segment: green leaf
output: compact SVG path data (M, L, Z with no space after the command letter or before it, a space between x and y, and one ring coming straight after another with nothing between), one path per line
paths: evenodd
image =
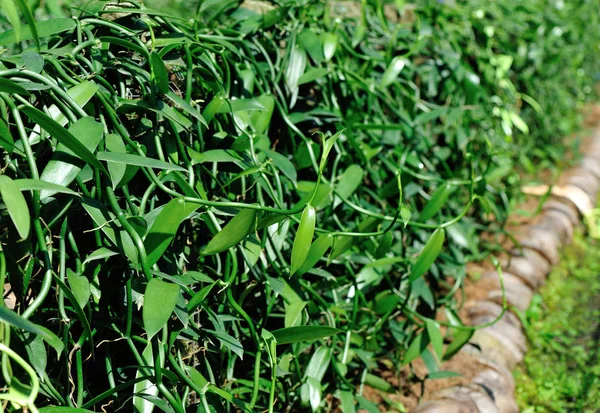
M342 330L326 326L314 326L295 326L272 331L273 336L277 339L277 344L288 344L309 341L314 341L323 338L342 332Z
M365 384L366 384L378 390L388 393L393 393L396 389L390 383L378 376L374 375L368 372L365 377Z
M250 116L250 123L254 128L257 134L266 134L269 128L275 104L275 100L272 95L262 94L255 99L264 107L264 110L253 111Z
M66 133L60 138L56 137L60 142L52 158L43 171L39 180L63 187L70 185L80 172L85 165L83 156L92 157L97 164L100 165L92 153L96 148L102 138L103 132L102 124L98 123L91 117L85 117L78 120L70 127L68 131L54 121L48 118L56 127L62 130L54 132L61 135L63 130ZM41 199L47 198L58 192L65 192L49 189L43 190L40 195ZM60 139L65 139L64 143Z
M108 258L115 255L116 255L120 254L117 252L104 247L102 247L89 254L83 263L84 265L92 261Z
M170 91L169 86L169 79L167 70L165 65L161 57L155 52L150 52L150 64L152 72L153 79L157 86L159 90L162 94L166 94Z
M84 309L88 302L91 294L90 284L86 276L79 275L74 272L69 268L67 268L67 278L72 292L77 302L81 309Z
M179 96L172 91L168 91L165 96L182 109L193 117L200 121L205 127L209 127L206 121L200 112L189 103Z
M453 340L446 348L446 350L443 356L443 360L448 360L458 352L470 340L474 333L474 330L457 330Z
M39 413L94 413L91 411L86 409L70 407L52 406L47 406L38 409Z
M64 349L64 345L61 339L49 330L44 327L37 325L22 317L15 312L5 307L0 307L0 319L15 327L40 336L51 346L56 350L59 356Z
M18 179L14 181L21 191L51 191L54 193L63 193L76 196L80 196L80 194L66 187L52 183L41 180L27 179Z
M344 130L339 131L335 134L329 138L325 139L323 134L321 132L321 136L324 140L323 145L323 152L321 156L320 164L319 166L321 173L324 171L327 159L329 154L335 143L344 131Z
M436 229L427 242L413 267L412 267L409 279L411 283L425 274L429 269L441 251L445 238L445 230L441 228Z
M324 257L328 249L332 246L333 242L333 237L329 234L323 234L316 239L311 245L308 253L306 258L302 264L298 269L296 273L297 275L301 275L312 269L319 260Z
M302 320L302 311L306 306L307 302L303 301L295 301L290 303L285 303L285 312L284 325L286 328L289 327L296 326L300 324Z
M328 32L322 34L323 48L323 53L325 61L330 61L334 55L337 47L338 41L338 36L334 33L326 33Z
M356 413L355 405L355 401L353 393L349 391L341 391L339 396L341 403L341 408L343 413Z
M443 351L443 338L441 333L437 325L434 321L430 320L426 320L426 329L429 339L438 358L440 360L442 359Z
M12 154L14 149L14 140L7 125L4 120L0 119L0 147L4 148L9 154Z
M14 34L15 41L18 42L21 40L21 23L17 8L15 6L15 2L12 0L1 0L2 9L13 29L12 31Z
M439 109L434 109L430 111L426 112L420 114L415 117L414 123L418 125L424 124L434 120L438 118L447 112L447 108L437 108Z
M346 199L352 195L360 185L363 179L364 171L360 166L354 164L349 167L344 172L339 178L339 181L335 188L336 193L341 199Z
M453 191L453 187L448 184L444 184L437 189L432 195L430 199L425 206L419 216L419 221L424 222L434 216L445 204L449 196Z
M291 94L290 109L294 106L297 99L298 93L299 80L304 73L307 61L307 58L305 50L297 46L293 47L289 55L289 58L285 73L285 83Z
M212 238L202 252L205 255L210 255L222 252L238 244L252 231L256 224L256 210L250 209L243 209L235 215L228 224Z
M297 172L294 165L288 158L281 154L277 152L269 150L262 150L266 155L273 160L273 162L278 169L288 178L296 185L297 179Z
M154 396L158 395L158 387L149 380L143 380L135 383L133 390L134 393L133 400L134 409L136 413L151 413L154 409L154 404L150 401L144 398L134 395L142 394ZM148 342L141 355L145 366L154 367L154 356L151 342ZM136 379L145 375L140 368L136 372Z
M113 189L117 188L118 185L122 180L125 175L127 168L127 166L121 163L113 162L109 162L107 166L111 178L112 184ZM108 134L105 138L105 147L109 152L117 153L126 154L126 147L122 139L119 135L113 134Z
M170 201L162 210L150 228L144 241L144 245L147 253L148 264L151 266L157 262L165 251L176 233L181 223L193 212L200 207L200 204L187 202L180 198Z
M9 215L18 232L21 239L25 239L29 236L31 220L27 203L18 185L12 179L5 175L0 175L0 196L5 205Z
M297 38L304 49L309 55L316 64L320 64L324 58L324 54L320 39L311 29L304 29Z
M8 79L0 77L0 92L11 94L17 94L27 96L29 96L29 92L23 87L19 84Z
M21 109L31 120L38 124L67 148L71 150L74 154L90 165L95 167L107 175L109 174L104 167L86 146L81 142L70 132L44 113L30 106L27 106ZM77 122L85 122L90 125L96 122L90 117L84 117Z
M294 275L300 268L305 261L309 253L314 233L316 218L315 208L308 204L304 209L293 244L291 259L291 266L290 275Z
M242 359L243 359L244 352L242 344L234 337L222 331L218 331L207 329L204 330L215 336L220 341L221 345L225 347Z
M406 228L411 218L411 212L408 206L404 205L400 205L400 216L403 222L404 228Z
M76 27L76 23L74 19L68 18L56 18L37 22L36 25L37 35L40 37L44 37L70 30ZM20 36L18 36L14 29L5 31L0 34L0 46L5 46L20 41L30 40L34 38L30 26L24 26L20 32ZM12 0L2 0L10 2Z
M426 348L429 343L429 338L427 334L419 333L413 340L407 350L402 361L402 365L405 365L413 361L419 357Z
M204 287L193 296L189 301L187 305L187 309L189 313L192 313L196 308L198 306L203 302L206 297L211 291L215 284L215 282Z
M66 90L67 94L81 107L84 107L95 94L98 89L98 85L90 81L84 81ZM64 127L67 123L68 119L57 106L53 104L48 109L49 116L59 124ZM40 125L36 124L34 127L29 139L31 144L37 143L40 138Z
M31 33L31 35L37 47L39 52L40 46L40 41L37 30L36 23L33 16L31 11L25 0L15 0L19 6L22 12L26 22L28 23L28 27Z
M223 105L219 109L216 113L224 113L248 111L262 111L266 110L265 106L257 99L249 99L242 98L238 99L226 99Z
M184 167L156 159L133 154L114 152L98 152L96 157L100 160L114 163L159 169L166 170L172 170L184 172L188 172Z
M168 283L157 278L153 278L147 284L144 295L144 302L142 315L143 319L144 328L148 336L148 341L167 324L175 308L180 288L177 284Z
M382 87L386 87L395 82L398 76L406 64L406 60L402 56L397 56L392 60L382 76L382 78L380 83Z

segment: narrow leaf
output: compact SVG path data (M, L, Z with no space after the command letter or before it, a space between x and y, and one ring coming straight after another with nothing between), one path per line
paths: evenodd
M114 152L98 152L97 157L100 160L114 163L138 166L166 170L174 170L183 172L187 172L187 170L181 166L156 159L133 154Z
M19 234L22 239L26 239L28 237L30 230L30 215L27 203L18 185L12 179L5 175L0 175L0 196L6 207L9 215Z
M166 325L175 308L180 288L178 285L163 281L157 278L153 278L148 283L145 289L143 311L142 313L144 326L149 340Z
M35 324L24 318L15 312L5 307L0 307L0 319L15 327L38 335L43 338L46 342L56 350L59 356L64 348L64 345L61 339L49 330L39 325Z
M308 341L313 341L333 335L342 332L342 330L326 326L295 326L272 331L272 335L277 339L277 344L287 344Z
M441 228L436 229L427 242L424 247L416 262L412 268L409 280L411 283L425 274L429 269L441 251L445 238L445 230Z
M292 275L296 273L305 261L308 255L313 238L316 220L316 213L314 207L307 205L304 210L301 219L294 241L292 250L291 261L291 267L290 274Z
M244 239L252 230L256 224L256 211L251 209L243 209L220 231L215 235L204 249L203 252L204 255L212 255L226 250L236 245Z
M198 204L187 202L180 198L171 200L161 211L159 215L153 223L149 230L144 242L145 250L146 248L148 262L150 266L154 265L160 258L167 248L177 231L181 223L193 212L201 206Z

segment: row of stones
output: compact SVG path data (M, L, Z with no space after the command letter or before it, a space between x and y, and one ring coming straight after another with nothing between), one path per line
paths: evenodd
M579 166L569 170L562 175L549 200L544 204L542 212L533 222L525 226L515 237L520 244L508 254L500 259L505 286L505 294L509 307L523 311L528 308L534 292L543 285L552 267L558 261L560 248L571 241L574 228L579 224L581 215L586 213L595 203L600 185L600 128L586 142L583 159ZM476 331L471 340L461 351L464 362L460 366L453 365L453 369L464 370L468 382L437 391L415 409L413 413L512 413L519 412L514 396L515 384L511 371L521 362L527 349L527 343L519 318L512 312L508 310L497 323ZM478 284L485 292L485 296L469 299L468 294L465 308L471 325L480 325L495 320L502 312L502 292L498 272L492 271L483 275Z

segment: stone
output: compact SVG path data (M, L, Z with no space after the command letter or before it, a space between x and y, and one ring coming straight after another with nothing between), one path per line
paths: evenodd
M526 311L530 304L533 296L533 291L520 279L511 273L503 272L506 300L510 307L514 307L521 311ZM487 292L486 300L502 305L503 293L501 288L499 274L495 271L488 271L482 276L477 285L481 284L482 288L486 288Z
M558 241L556 248L560 248L560 245L568 244L572 241L574 226L566 215L556 210L545 210L538 218L536 225L550 229L554 232Z
M473 383L480 385L491 394L495 404L500 413L518 413L518 407L514 399L515 385L514 379L512 373L504 367L490 361L480 359L487 363L472 380Z
M561 239L556 230L552 229L550 222L544 218L543 225L538 224L527 227L527 229L523 234L516 237L521 247L527 248L536 251L542 255L549 263L553 265L557 263L559 259L559 249L561 245Z
M564 215L565 215L573 227L579 224L580 221L579 216L579 212L576 206L569 201L563 198L552 197L545 202L542 208L543 211L552 211L559 212Z
M480 354L494 362L503 366L510 370L514 369L515 366L523 360L524 353L519 350L517 346L505 337L498 336L495 332L482 330L476 330L470 341L473 347L465 347L467 351L472 351L476 354Z
M496 413L498 410L491 395L481 386L477 384L472 383L464 386L455 386L439 391L431 397L434 400L449 400L456 401L467 404L473 403L476 407L476 412Z
M600 160L596 159L592 157L589 157L585 156L581 163L581 168L582 168L591 173L598 179L600 179Z
M595 201L600 185L600 181L595 177L593 173L580 167L579 167L568 170L559 181L559 185L563 184L576 186L584 191L590 198L593 203Z
M537 252L528 248L523 248L522 251L513 252L512 256L508 258L503 258L501 261L502 268L518 277L527 285L535 291L545 283L545 278L549 273L551 268L549 263Z
M412 413L481 413L478 409L477 405L472 401L468 403L451 400L433 400L420 403Z

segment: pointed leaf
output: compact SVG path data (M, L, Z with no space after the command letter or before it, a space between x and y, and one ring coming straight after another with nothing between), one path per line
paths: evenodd
M342 330L326 326L320 326L309 325L305 326L295 326L272 331L273 336L277 339L277 344L286 344L309 341L313 341L333 335L342 332Z
M381 86L385 88L394 82L406 64L405 58L398 56L392 60L382 76L381 82Z
M235 215L233 219L220 231L215 235L204 249L203 252L204 255L212 255L226 250L238 244L252 231L256 224L256 210L250 209L243 209Z
M443 350L443 340L442 335L438 327L435 322L431 320L426 320L426 330L434 350L438 358L438 360L442 360Z
M445 238L445 230L441 228L436 229L427 242L424 247L416 262L412 268L409 280L411 283L425 274L429 269L441 251Z
M181 223L193 212L200 207L200 204L191 203L179 198L170 201L162 210L150 228L144 241L144 245L147 253L148 264L151 266L157 262L165 251L176 233Z
M69 145L76 143L77 148L83 148L88 155L93 157L92 153L96 148L102 137L103 133L103 126L91 117L87 117L77 120L67 131L55 122L56 127L61 129L69 135L67 140L72 138L73 142L68 145L61 142L57 147L55 152L52 158L43 171L40 178L43 181L65 187L72 183L85 165L83 158L73 149ZM40 197L43 199L48 198L58 192L64 192L49 189L42 191Z
M447 347L442 360L448 360L460 350L470 340L474 333L474 330L457 330L457 332L454 336L453 340Z
M423 209L419 216L419 221L424 222L434 216L445 204L448 198L453 191L453 186L446 184L444 184L437 189L433 194Z
M143 314L142 312L144 326L149 340L166 325L175 308L180 288L177 284L168 283L157 278L153 278L148 283L145 290L144 297Z
M4 321L9 324L15 327L38 335L43 338L46 342L56 350L59 356L64 348L64 345L61 339L45 327L35 324L24 318L15 312L5 307L0 307L0 320Z
M17 94L27 96L29 96L29 92L23 87L17 83L5 78L0 77L0 92L11 94Z
M71 289L80 308L84 309L88 302L91 294L90 284L87 278L83 275L79 275L74 272L69 268L67 268L67 278Z
M307 205L304 210L301 219L293 244L291 260L291 268L290 273L291 275L295 274L305 261L308 255L311 245L314 233L316 218L316 213L314 207Z
M312 269L319 260L324 257L328 249L332 246L333 242L333 237L328 234L323 234L316 239L311 245L308 253L306 258L300 267L297 271L296 275L301 275Z
M66 187L52 183L41 180L27 179L18 179L14 181L21 191L51 191L54 193L63 193L76 196L80 196L80 194Z
M97 156L99 160L121 164L138 166L158 169L167 170L174 170L183 172L187 172L187 170L181 166L156 159L133 154L114 152L98 152Z
M169 79L167 70L163 61L161 57L155 52L151 52L150 57L150 64L154 81L158 87L159 91L163 94L169 93Z
M24 239L28 237L30 230L30 215L27 203L18 185L12 179L5 175L0 175L0 196L6 207L9 215L18 232L20 237Z
M33 122L37 123L61 143L69 149L77 156L87 163L99 169L103 172L108 175L108 173L104 167L86 146L75 137L74 135L44 113L32 107L28 106L21 109ZM90 117L79 119L79 122L84 121L91 125L94 120Z

